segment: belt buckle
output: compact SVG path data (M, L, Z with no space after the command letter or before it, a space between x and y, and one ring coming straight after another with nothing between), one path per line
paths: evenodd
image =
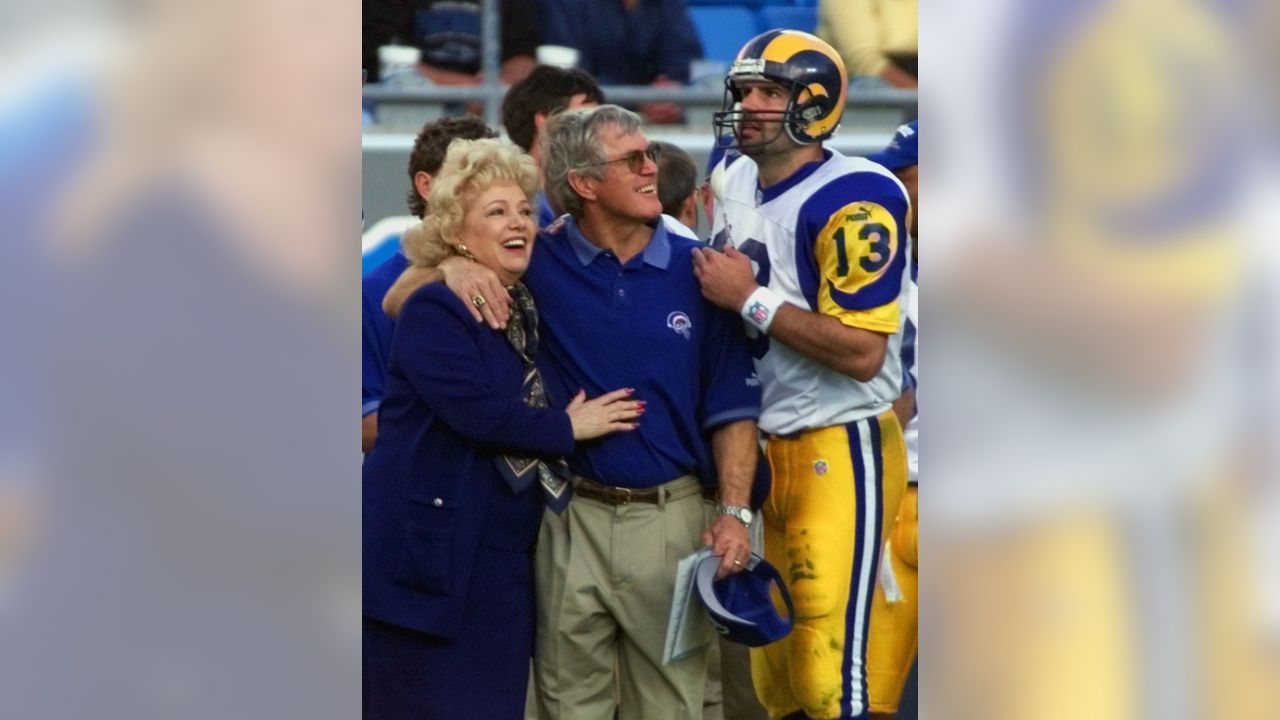
M632 498L631 497L632 493L630 488L615 488L621 496L620 504L625 505L630 503Z

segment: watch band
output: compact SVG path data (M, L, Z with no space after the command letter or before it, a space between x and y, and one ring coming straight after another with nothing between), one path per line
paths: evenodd
M749 507L745 506L719 504L716 511L720 515L728 515L738 520L745 526L749 527L754 514Z

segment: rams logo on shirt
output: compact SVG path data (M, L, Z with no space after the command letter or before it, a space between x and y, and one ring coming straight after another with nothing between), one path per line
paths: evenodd
M677 333L683 336L686 340L690 339L692 324L688 316L684 312L676 311L669 314L667 321L667 326Z

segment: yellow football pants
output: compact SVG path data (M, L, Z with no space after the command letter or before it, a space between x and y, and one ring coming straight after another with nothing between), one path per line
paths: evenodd
M773 489L763 509L766 557L785 577L795 605L796 625L786 639L752 651L752 675L760 701L773 718L801 710L813 719L864 718L868 705L866 671L868 624L883 538L888 528L883 508L897 509L906 486L906 457L900 425L890 410L879 416L784 437L771 437L766 451L773 475Z

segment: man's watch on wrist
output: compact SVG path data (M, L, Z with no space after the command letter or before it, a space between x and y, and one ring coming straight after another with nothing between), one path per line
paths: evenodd
M733 517L749 527L754 515L751 509L745 506L730 505L718 504L716 510L718 515L728 515Z

